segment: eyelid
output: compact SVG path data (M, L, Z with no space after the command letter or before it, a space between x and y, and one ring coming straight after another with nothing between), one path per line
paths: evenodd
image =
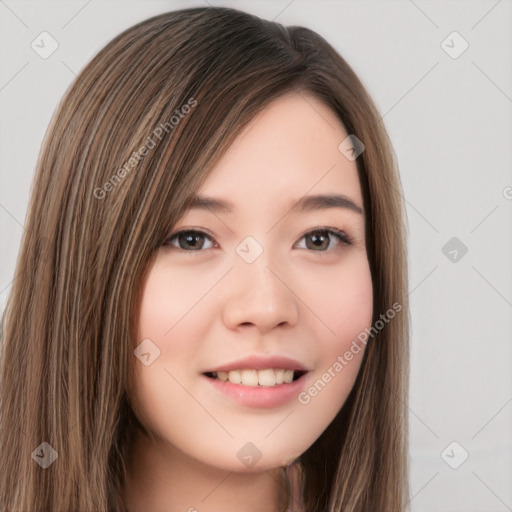
M301 240L307 235L318 232L327 232L334 235L337 238L338 242L347 247L354 244L353 238L343 230L332 226L320 226L309 229L299 236L298 240L294 245ZM186 228L181 228L173 232L163 243L163 245L170 245L169 242L182 233L187 233L191 232L202 235L207 235L206 238L209 238L214 246L210 249L219 247L219 245L214 236L208 229L196 227L188 227ZM191 251L187 251L178 247L176 248L185 252L204 252L204 250ZM331 252L329 251L309 251L312 252Z
M325 231L329 232L340 237L339 241L344 245L348 246L353 245L354 241L351 236L341 229L336 227L322 226L324 227L314 228L309 230L304 233L300 238L302 238L306 235L311 233Z
M188 233L192 232L196 234L203 235L208 235L204 238L209 238L214 246L213 248L218 247L218 243L215 238L213 234L206 228L192 227L188 227L184 228L181 228L175 231L169 236L165 239L162 245L166 246L170 246L175 248L184 252L204 252L204 250L194 251L186 251L178 247L171 246L170 241L172 240L182 233Z

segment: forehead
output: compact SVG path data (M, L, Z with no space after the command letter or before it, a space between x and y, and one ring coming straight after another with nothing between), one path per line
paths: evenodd
M339 145L349 135L334 111L320 100L310 95L294 92L274 100L250 122L235 140L199 190L198 195L218 198L229 204L218 205L218 209L230 213L245 208L254 207L280 210L285 204L289 207L292 200L308 195L326 194L341 196L348 208L357 211L357 206L363 208L356 163L348 159L339 149ZM198 199L195 206L200 208L205 202Z

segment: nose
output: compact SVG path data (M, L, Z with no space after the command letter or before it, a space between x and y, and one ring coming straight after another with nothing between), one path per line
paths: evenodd
M293 287L289 277L285 276L276 266L268 261L264 252L257 260L249 264L242 260L237 261L233 270L230 274L231 282L226 285L230 288L227 293L223 311L223 322L230 329L235 330L240 327L257 329L262 336L277 326L295 326L298 320L298 299L293 292Z

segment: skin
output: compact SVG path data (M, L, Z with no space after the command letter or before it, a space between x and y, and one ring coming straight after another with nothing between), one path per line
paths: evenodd
M343 207L293 213L289 206L305 195L342 193L363 209L363 202L355 161L348 160L337 148L348 134L334 112L315 97L292 92L274 101L245 128L198 192L234 203L232 213L191 209L175 226L170 236L183 229L201 230L208 234L188 243L185 235L160 248L147 270L138 320L138 343L148 338L160 349L160 355L147 367L135 359L137 377L129 392L134 411L150 433L150 439L140 434L134 443L125 490L130 512L230 511L262 512L277 511L283 465L304 453L335 418L353 387L364 353L364 348L306 405L295 399L279 407L259 409L244 406L220 393L201 375L204 371L252 354L276 354L292 357L310 369L305 390L322 377L366 327L370 327L372 315L372 284L365 244L364 215ZM252 236L264 250L250 265L235 250L247 236ZM241 462L236 453L249 441L261 451L261 459L250 468ZM317 249L311 229L338 228L354 239L349 247L325 231Z

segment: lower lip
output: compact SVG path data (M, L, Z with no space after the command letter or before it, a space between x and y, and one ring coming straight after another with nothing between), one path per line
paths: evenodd
M238 384L234 384L230 382L203 376L214 388L230 398L246 406L259 409L264 409L277 407L293 401L305 387L307 372L294 381L273 386L250 386Z

